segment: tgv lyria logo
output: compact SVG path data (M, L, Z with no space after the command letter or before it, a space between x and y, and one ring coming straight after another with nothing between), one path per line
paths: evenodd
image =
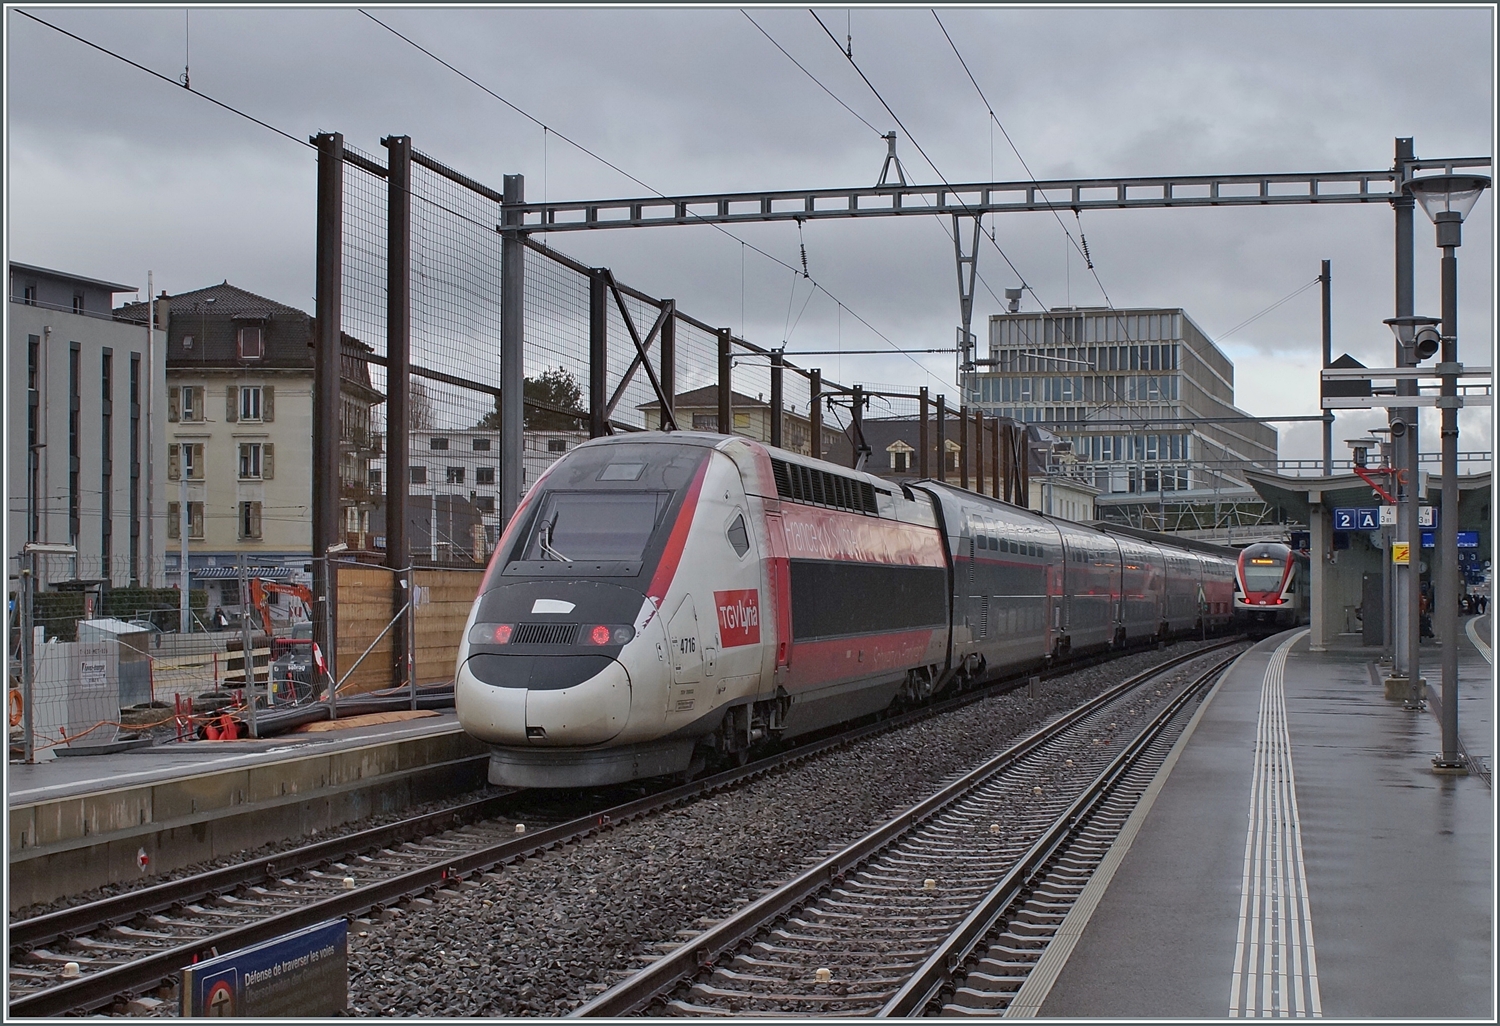
M716 591L714 595L718 618L721 643L726 648L760 643L758 593L756 589L744 590Z

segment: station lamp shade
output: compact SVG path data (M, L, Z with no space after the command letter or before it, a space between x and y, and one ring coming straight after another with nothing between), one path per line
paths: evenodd
M1391 329L1399 345L1418 362L1429 358L1437 352L1440 344L1440 334L1437 327L1442 323L1440 318L1425 316L1403 316L1385 319L1384 323Z
M1445 174L1409 179L1406 185L1429 218L1436 223L1441 213L1457 213L1459 222L1465 219L1473 208L1484 190L1490 186L1491 180L1487 176L1464 174Z

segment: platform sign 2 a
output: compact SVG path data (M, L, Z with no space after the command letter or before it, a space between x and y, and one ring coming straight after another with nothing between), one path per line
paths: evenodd
M1332 515L1332 526L1334 531L1352 531L1356 529L1357 508L1333 508Z
M181 1014L185 1017L327 1017L345 1014L348 1000L347 945L347 921L339 918L186 967L182 973Z
M1379 530L1379 507L1361 507L1356 510L1356 529L1362 531L1368 531Z

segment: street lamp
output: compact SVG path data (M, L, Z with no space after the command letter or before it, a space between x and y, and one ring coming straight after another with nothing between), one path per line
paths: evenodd
M1456 250L1461 244L1461 224L1491 181L1485 175L1445 174L1407 180L1406 186L1436 227L1436 245L1443 250L1441 270L1441 302L1442 306L1441 355L1437 370L1440 376L1442 510L1435 550L1437 568L1436 599L1437 629L1442 639L1440 658L1442 685L1442 752L1433 762L1438 771L1466 772L1466 762L1458 751L1457 722L1457 635L1458 599L1457 522L1458 518L1457 467L1458 409L1462 403L1457 394L1458 378L1462 370L1457 353L1457 279Z
M1394 409L1390 424L1393 446L1393 463L1406 474L1405 512L1399 514L1395 540L1408 542L1408 565L1396 568L1396 595L1405 595L1407 616L1397 629L1404 628L1405 643L1396 645L1395 679L1404 671L1407 684L1406 708L1421 709L1425 698L1424 681L1420 674L1421 602L1421 554L1419 516L1421 499L1420 482L1418 408ZM1437 352L1440 340L1437 328L1441 319L1427 316L1400 316L1384 320L1396 338L1396 367L1414 367ZM1417 380L1397 381L1397 393L1417 395Z

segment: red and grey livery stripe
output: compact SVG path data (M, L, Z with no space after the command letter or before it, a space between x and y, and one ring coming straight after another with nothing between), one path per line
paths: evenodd
M647 596L654 605L659 608L675 577L689 533L710 461L706 458L700 465L686 494L653 577L647 590Z

